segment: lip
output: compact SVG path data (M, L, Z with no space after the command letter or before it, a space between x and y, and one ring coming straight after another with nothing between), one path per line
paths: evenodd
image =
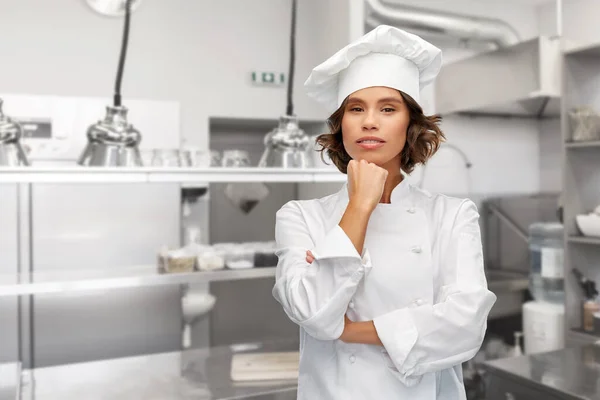
M360 138L356 141L357 145L365 149L375 149L381 147L385 144L384 140L378 137L374 136L366 136ZM377 143L365 143L361 141L366 141L368 140L377 141Z

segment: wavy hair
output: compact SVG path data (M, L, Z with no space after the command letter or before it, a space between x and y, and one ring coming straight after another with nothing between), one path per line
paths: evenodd
M407 131L406 143L401 152L401 168L405 173L410 174L418 164L425 164L437 151L446 137L439 126L442 119L439 115L426 116L423 112L422 108L411 96L399 91L409 111L410 122ZM327 121L330 132L317 136L316 143L321 146L321 157L324 161L323 153L325 150L331 160L342 173L347 174L347 166L351 158L343 146L342 123L348 99L347 97L340 107L329 117Z

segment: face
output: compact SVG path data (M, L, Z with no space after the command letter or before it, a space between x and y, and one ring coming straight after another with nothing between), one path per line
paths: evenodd
M409 111L399 91L386 87L369 87L355 92L350 95L347 102L342 120L342 132L344 148L349 155L355 160L363 159L385 168L399 170L401 166L400 154L406 142L406 137L410 119Z

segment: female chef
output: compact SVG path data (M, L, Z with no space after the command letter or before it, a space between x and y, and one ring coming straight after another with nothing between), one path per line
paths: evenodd
M461 364L474 356L482 344L488 314L497 297L488 290L484 270L477 207L469 200L428 193L407 183L403 175L432 156L443 139L438 117L426 117L418 103L420 88L434 80L441 66L441 51L419 37L389 26L380 26L339 51L313 70L305 84L310 96L321 102L333 113L330 119L331 132L317 139L340 171L347 174L347 181L339 192L320 199L287 202L276 214L276 233L278 265L273 294L291 320L300 326L300 355L298 400L393 400L466 399Z

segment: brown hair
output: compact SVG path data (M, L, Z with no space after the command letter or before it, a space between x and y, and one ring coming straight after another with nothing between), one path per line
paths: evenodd
M404 172L411 173L417 164L424 164L435 154L445 137L439 126L442 119L439 115L425 116L422 107L410 96L400 91L400 93L409 111L410 120L407 132L406 142L401 154L401 167ZM330 132L317 136L316 141L321 147L320 152L323 160L323 152L327 151L328 156L342 173L347 173L347 166L351 158L343 146L342 129L342 121L348 99L347 97L342 104L327 120Z

